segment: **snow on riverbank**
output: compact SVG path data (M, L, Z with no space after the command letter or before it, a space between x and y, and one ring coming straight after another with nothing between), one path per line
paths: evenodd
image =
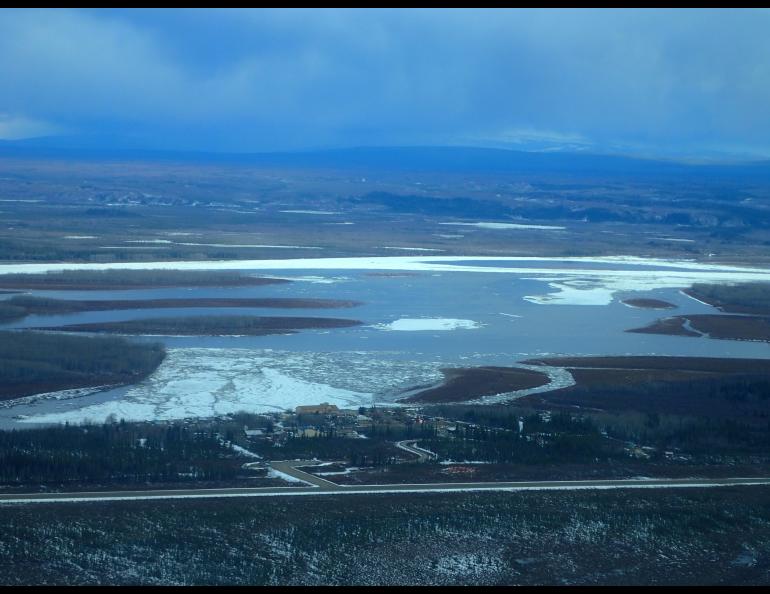
M481 327L481 324L471 320L442 318L403 318L387 324L380 324L373 327L383 330L390 331L444 331L460 329L476 329Z
M474 400L467 401L468 404L502 404L526 396L570 387L576 384L574 378L570 372L565 368L540 365L528 365L517 362L516 367L547 374L550 383L537 387L482 397Z
M602 277L654 277L658 275L696 276L700 273L712 273L749 279L770 280L770 269L699 263L691 260L674 260L625 256L575 257L485 256L452 256L408 255L400 256L272 259L268 260L174 261L95 263L37 263L0 265L0 274L39 273L69 270L107 270L112 269L135 270L386 270L438 272L469 272L530 274L571 275ZM464 265L463 262L524 262L606 264L618 265L620 269L580 269L551 267L547 268L519 268ZM676 269L680 272L665 270L637 270L629 269L637 266ZM701 275L708 281L708 275Z
M76 388L36 394L3 401L0 402L0 409L5 409L12 408L19 405L31 404L43 400L67 400L80 398L112 389L116 385L104 385L94 387Z

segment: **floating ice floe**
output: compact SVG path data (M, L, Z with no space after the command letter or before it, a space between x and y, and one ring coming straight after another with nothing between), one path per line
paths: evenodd
M556 291L548 294L528 296L524 296L523 299L530 302L538 304L585 305L607 305L612 302L614 291L608 287L587 281L574 280L561 283L548 283L551 288L556 289Z
M476 329L482 327L479 323L471 320L442 318L402 318L390 323L375 325L374 327L382 330L397 331L443 331L461 329Z
M309 403L328 402L342 407L357 406L371 400L371 394L336 387L295 377L265 365L273 361L239 349L170 349L166 359L150 377L130 389L119 399L86 406L75 410L30 416L23 422L36 423L72 423L87 422L102 423L109 418L137 421L167 420L216 417L241 411L252 412L279 411Z

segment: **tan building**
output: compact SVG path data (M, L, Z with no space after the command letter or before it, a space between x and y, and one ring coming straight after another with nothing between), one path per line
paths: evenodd
M317 429L313 428L307 428L299 431L298 433L298 437L315 438L321 435Z
M295 411L296 415L307 414L336 414L340 411L337 406L329 403L322 403L318 405L312 405L296 406Z

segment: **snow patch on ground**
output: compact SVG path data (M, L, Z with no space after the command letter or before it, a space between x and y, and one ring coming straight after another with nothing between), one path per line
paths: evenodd
M280 210L279 212L283 213L298 214L325 215L330 215L343 214L337 211L330 211L308 210Z
M169 244L174 243L170 240L160 239L141 239L139 240L126 240L125 243L132 243L161 244Z
M274 478L282 480L288 482L293 483L297 483L305 485L316 486L311 483L300 479L270 467L267 473L267 478Z
M278 245L256 244L232 244L210 243L176 242L177 245L190 246L220 247L225 248L263 248L286 249L302 249L319 250L324 248L315 246Z
M375 325L374 327L382 330L391 331L444 331L460 329L476 329L482 327L479 323L471 320L442 318L402 318L390 323Z
M227 445L234 451L246 457L260 459L262 459L262 456L250 451L243 447L233 443L227 441Z
M413 251L426 252L442 252L446 250L440 249L431 248L409 247L385 246L383 246L382 249L393 250Z
M169 249L168 247L160 246L159 247L151 246L131 245L133 246L99 246L99 249L124 250L148 250Z
M517 229L528 229L551 230L564 230L565 226L537 225L506 223L491 222L442 222L441 225L470 226L481 228L498 230Z

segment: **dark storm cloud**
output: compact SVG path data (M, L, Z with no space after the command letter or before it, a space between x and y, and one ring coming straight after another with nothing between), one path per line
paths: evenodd
M642 147L681 151L718 150L769 152L770 144L770 12L763 10L566 11L471 10L158 10L0 11L0 138L48 133L103 134L134 138L147 146L207 150L263 150L363 144L489 144L544 139L553 144Z

